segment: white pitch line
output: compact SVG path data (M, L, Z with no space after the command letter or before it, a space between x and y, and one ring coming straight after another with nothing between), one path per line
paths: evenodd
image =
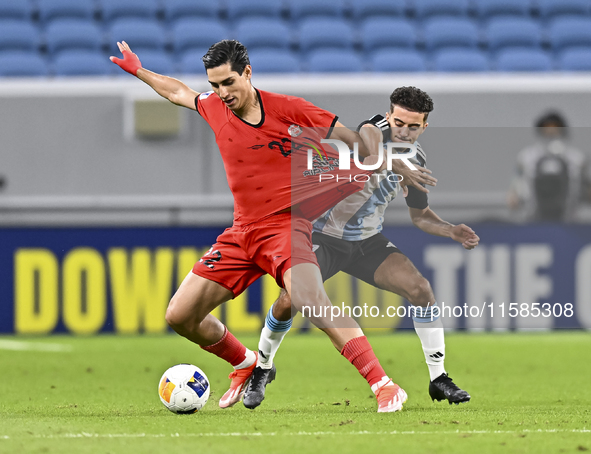
M520 431L506 430L466 430L444 431L356 431L348 432L326 431L319 431L311 432L303 431L286 433L268 432L270 433L254 432L203 433L190 433L184 434L174 433L166 434L162 433L158 434L140 433L108 433L104 434L83 432L79 433L52 434L46 435L33 435L34 438L52 439L111 438L172 438L215 437L239 437L250 436L254 437L273 436L321 436L336 435L340 436L347 435L449 435L457 434L459 435L500 434L573 433L591 433L590 429L584 428L582 429L541 429L533 430L525 429ZM0 435L0 439L8 439L11 437L4 435ZM16 437L20 439L29 437L26 436L22 437Z
M23 351L31 351L54 352L68 352L72 351L72 346L68 344L49 343L25 341L10 340L4 339L0 341L0 350Z

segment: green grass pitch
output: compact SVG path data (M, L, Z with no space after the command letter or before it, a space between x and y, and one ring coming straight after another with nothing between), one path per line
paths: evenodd
M213 453L388 452L411 453L503 453L578 452L591 450L591 336L590 332L448 334L446 367L456 382L472 394L472 402L458 406L431 402L427 392L428 374L418 339L412 331L369 337L386 370L407 392L410 397L401 413L379 414L369 387L355 369L335 350L324 335L289 334L276 359L278 379L268 386L267 397L260 408L250 412L240 404L222 411L216 402L228 386L229 365L175 335L154 337L99 336L95 337L0 338L0 360L3 381L0 403L0 453ZM197 414L177 416L164 409L157 395L157 382L165 369L183 361L201 366L211 380L212 394L205 408ZM238 336L249 348L256 348L258 336ZM48 351L20 351L11 349L22 347Z

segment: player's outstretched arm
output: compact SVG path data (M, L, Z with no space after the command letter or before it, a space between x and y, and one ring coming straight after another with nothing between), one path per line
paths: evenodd
M460 243L466 249L470 250L478 245L480 239L472 229L465 224L453 225L443 220L432 210L428 207L423 209L409 208L409 212L414 225L427 233L438 236L448 237Z
M123 56L122 59L113 56L109 57L111 61L119 66L127 72L137 77L147 84L161 96L167 99L174 104L196 110L195 99L199 93L191 89L179 80L152 72L142 67L141 63L137 55L133 53L127 43L125 41L116 43Z

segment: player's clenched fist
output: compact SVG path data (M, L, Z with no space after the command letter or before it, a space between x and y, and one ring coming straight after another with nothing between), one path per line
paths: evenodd
M113 56L110 57L110 60L119 66L124 70L132 75L137 76L137 72L142 66L140 61L136 54L132 52L128 45L124 40L120 43L118 42L117 44L123 56L123 59L118 58Z

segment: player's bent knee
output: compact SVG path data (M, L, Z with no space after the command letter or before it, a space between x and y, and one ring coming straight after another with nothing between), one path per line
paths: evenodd
M426 306L435 303L433 292L430 284L428 280L423 277L414 282L409 292L409 300L411 304L419 306Z

